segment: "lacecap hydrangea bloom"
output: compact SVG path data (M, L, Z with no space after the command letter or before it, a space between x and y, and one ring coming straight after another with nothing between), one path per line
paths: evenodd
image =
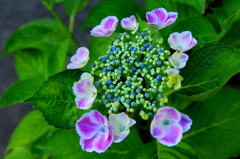
M111 37L113 42L106 50L106 54L100 57L90 65L92 68L91 74L83 73L79 81L74 83L73 90L76 97L76 104L79 109L89 109L95 102L98 107L105 107L108 109L109 119L99 112L91 110L78 120L76 124L76 128L79 135L81 137L80 144L83 150L90 152L94 151L100 153L105 151L113 142L117 143L122 141L130 132L130 127L136 123L135 119L130 118L132 113L137 113L141 116L143 120L152 120L150 131L153 137L163 144L169 146L173 146L179 143L182 137L182 134L190 128L192 122L190 118L167 105L169 92L176 90L181 88L181 81L184 81L179 70L187 66L188 54L182 52L188 50L194 46L197 41L192 37L191 32L187 31L180 33L171 34L168 39L171 48L175 49L176 53L172 53L162 47L163 42L163 38L154 38L156 31L169 25L175 22L178 14L175 12L168 12L162 7L146 13L147 21L150 26L156 27L156 30L153 34L148 27L139 32L137 20L133 15L122 20L121 24L124 29L132 31L132 33L124 32L120 33L117 37ZM91 35L98 37L110 37L116 28L118 20L117 17L109 16L102 20L101 24L93 28ZM101 140L104 146L100 148L96 145ZM95 120L92 114L98 114L99 120ZM98 77L93 81L94 76ZM92 135L83 135L88 133Z
M72 62L67 65L67 69L75 69L84 67L87 63L89 59L89 51L88 49L84 47L81 47L77 49L76 54L72 56L70 60Z

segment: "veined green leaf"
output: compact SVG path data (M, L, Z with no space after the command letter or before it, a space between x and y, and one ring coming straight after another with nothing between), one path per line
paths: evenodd
M77 14L77 12L78 12L84 8L88 3L89 0L68 0L64 1L64 6L65 10L69 16L73 16Z
M193 1L187 0L172 0L176 2L177 2L191 6L195 8L202 14L204 13L206 2L206 0L191 0Z

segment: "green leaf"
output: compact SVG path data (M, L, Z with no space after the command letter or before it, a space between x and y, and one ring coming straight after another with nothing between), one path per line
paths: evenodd
M168 102L167 106L168 105L175 108L180 111L181 110L185 109L186 107L190 106L191 102L190 102L186 100L184 100L181 98L175 93L173 94L171 94L168 98Z
M70 43L70 38L65 39L67 40L62 41L59 45L55 47L53 51L51 53L48 59L47 68L48 66L48 74L51 75L52 75L61 71L66 67L66 62L67 54Z
M193 101L198 101L203 100L209 97L218 91L229 79L231 77L235 74L240 71L240 64L239 53L234 48L220 44L214 44L216 45L207 46L200 49L191 54L187 63L186 67L182 69L180 74L184 79L182 83L182 87L180 89L176 90L178 94L188 100Z
M75 96L73 93L72 87L75 82L79 81L80 75L83 73L79 70L66 70L54 75L49 77L49 79L43 83L43 84L35 94L29 99L25 101L34 104L34 108L38 109L43 115L48 123L53 126L57 128L70 129L75 129L75 122L84 114L92 110L97 110L103 114L107 113L107 108L99 104L99 100L95 100L93 106L87 110L82 110L76 107L75 100Z
M35 158L42 157L41 152L38 151L32 146L36 143L37 139L53 128L51 126L47 126L45 122L42 119L42 117L38 111L34 111L25 116L24 118L17 127L11 137L10 143L9 144L5 152L5 154L4 158L7 159L12 159L19 158L17 159Z
M177 2L191 6L195 8L202 14L204 14L205 6L206 4L206 0L195 0L191 1L187 0L172 0L176 2Z
M22 101L31 97L42 83L43 81L43 79L39 78L32 78L34 79L29 79L16 82L9 87L4 93L0 99L0 107L16 104L22 102Z
M171 32L182 32L188 30L192 32L193 37L197 39L198 43L198 44L209 43L216 41L223 35L223 33L217 34L214 27L210 21L206 18L201 16L196 16L198 17L193 17L179 21L172 29ZM189 25L190 24L192 25Z
M50 45L49 48L58 41L62 39L62 37L66 36L66 33L60 31L56 23L51 20L47 20L45 19L43 20L38 20L30 23L23 26L18 30L14 32L8 40L5 45L4 50L0 57L2 57L10 53L18 51L25 48L36 48L40 49L43 47L43 50L45 46L42 46L42 44L49 45ZM53 26L54 25L56 26L54 29Z
M119 18L119 23L122 18L123 18L138 14L143 18L145 17L144 9L136 2L132 0L106 0L99 2L91 11L86 20L81 27L81 29L83 29L89 27L95 26L100 24L101 20L110 15L117 16L118 20Z
M200 159L224 159L234 157L240 154L240 138L238 138L240 131L240 101L239 97L240 95L240 91L227 89L222 89L219 93L212 97L204 101L196 103L192 106L187 109L184 113L188 114L193 121L193 124L190 129L184 136L182 140L192 146L196 151Z
M64 6L65 10L69 16L73 16L77 14L77 12L78 12L84 8L88 3L89 0L68 0L64 1Z
M180 143L176 146L172 147L168 147L161 144L158 141L154 142L155 141L148 143L138 147L131 151L130 153L123 157L123 158L142 159L156 159L154 158L163 159L197 159L195 151L188 145L182 142Z
M235 14L235 16L233 20L236 21L240 19L240 1L238 0L223 0L222 2L222 6L223 10L227 13L227 15Z

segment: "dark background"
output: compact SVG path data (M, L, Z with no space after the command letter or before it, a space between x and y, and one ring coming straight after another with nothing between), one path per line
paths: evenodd
M11 34L24 24L33 20L43 18L54 18L51 14L39 0L0 0L0 53L2 53L4 48L5 43ZM32 105L28 104L16 104L16 105L4 107L0 108L0 158L3 158L3 153L9 141L11 135L19 122L29 111L33 110ZM8 87L12 84L18 80L14 66L14 58L13 54L10 54L1 59L0 60L0 97ZM91 28L85 30L80 32L78 30L85 19L86 19L89 12L100 0L90 0L86 8L77 14L75 22L75 27L74 34L82 46L88 47L88 43L90 35ZM56 9L65 22L68 25L68 17L65 12L62 3L56 5ZM143 5L145 0L135 0Z

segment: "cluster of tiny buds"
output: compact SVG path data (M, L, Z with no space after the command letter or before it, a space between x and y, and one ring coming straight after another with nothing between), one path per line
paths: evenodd
M153 116L153 112L156 112L160 106L164 106L167 101L165 96L163 94L165 90L169 90L166 85L168 79L168 75L166 71L173 68L169 61L171 54L169 50L164 50L161 46L163 39L154 40L150 35L151 33L147 27L138 35L130 35L125 32L118 35L116 40L114 40L113 44L108 47L107 54L98 58L98 60L90 64L92 68L91 74L100 76L100 78L94 82L95 87L103 91L99 91L98 95L101 95L102 103L109 108L108 114L119 112L118 111L125 108L128 112L133 112L140 107L140 114L144 120Z

